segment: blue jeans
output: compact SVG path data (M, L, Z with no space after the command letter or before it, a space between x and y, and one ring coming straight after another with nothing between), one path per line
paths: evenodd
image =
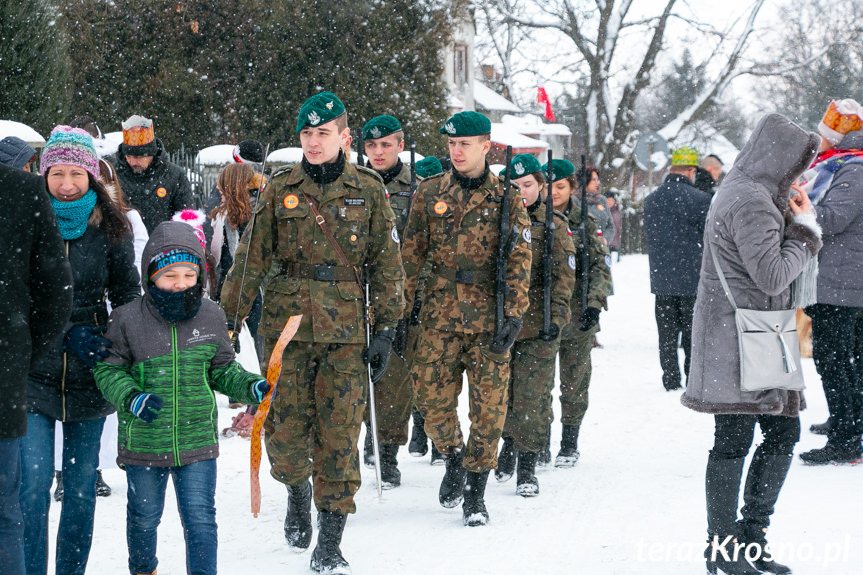
M20 449L21 438L13 439L0 439L0 472L0 572L4 575L24 575L25 571L23 543L23 519L19 502L19 493L21 482Z
M56 575L84 575L92 541L96 495L95 486L102 429L106 418L100 419L63 423L63 447L62 466L64 493L57 538ZM21 444L22 484L20 494L21 511L24 517L24 546L27 575L46 575L48 561L48 514L50 502L50 490L54 473L54 429L56 420L40 413L28 413L28 431Z
M127 542L129 550L129 569L132 574L152 573L156 568L157 529L162 516L168 478L172 476L186 545L186 566L188 575L215 575L217 571L217 527L215 517L215 494L217 470L216 458L178 467L151 467L127 465L126 472L128 485L127 502Z

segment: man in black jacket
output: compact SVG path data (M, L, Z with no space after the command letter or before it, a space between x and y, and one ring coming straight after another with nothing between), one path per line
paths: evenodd
M31 365L49 349L68 319L72 304L72 277L43 178L0 164L0 192L4 199L4 208L0 213L0 253L4 254L4 265L0 267L0 362L0 457L0 468L0 573L7 575L23 575L25 571L22 540L23 524L18 496L21 481L20 438L26 434L27 422L26 406L27 374Z
M132 207L138 210L149 234L162 222L170 220L175 213L183 209L194 207L190 183L183 168L168 161L163 142L154 136L153 120L137 115L133 115L122 123L123 131L123 141L113 161L116 167L121 186Z
M688 377L689 368L692 319L701 265L705 220L711 199L710 195L696 189L693 185L698 159L697 150L684 145L673 152L671 168L662 185L646 197L644 204L644 225L649 256L651 291L656 296L655 311L659 337L660 362L663 372L663 386L669 391L682 388L677 350L679 334L685 357L684 371Z

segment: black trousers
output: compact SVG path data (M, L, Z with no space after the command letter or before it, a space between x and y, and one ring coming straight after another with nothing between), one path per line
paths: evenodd
M831 427L827 441L839 447L854 447L860 440L863 424L863 367L859 356L861 344L857 317L859 308L822 304L816 304L805 309L812 320L813 342L813 356L817 370L821 378L831 418Z
M684 352L684 371L688 378L690 363L691 335L693 314L696 297L655 295L655 315L658 329L660 362L663 373L663 384L666 389L674 389L680 386L681 380L678 356L678 335L682 334L681 344Z

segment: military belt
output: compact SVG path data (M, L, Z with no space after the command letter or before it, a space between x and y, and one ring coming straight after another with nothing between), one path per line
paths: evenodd
M311 279L317 281L334 281L338 282L345 281L356 281L356 275L354 269L348 266L340 266L318 265L294 262L282 262L279 274L283 274L302 279Z
M490 271L482 269L474 270L462 270L449 268L435 265L432 271L437 275L455 283L467 284L486 283L490 282L494 279L493 275Z

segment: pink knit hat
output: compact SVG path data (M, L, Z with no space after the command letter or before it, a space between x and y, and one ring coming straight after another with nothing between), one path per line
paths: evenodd
M43 149L40 164L40 172L44 177L51 166L63 164L77 166L84 169L94 177L95 181L99 179L99 171L98 158L92 138L89 133L81 129L59 124L52 131Z

